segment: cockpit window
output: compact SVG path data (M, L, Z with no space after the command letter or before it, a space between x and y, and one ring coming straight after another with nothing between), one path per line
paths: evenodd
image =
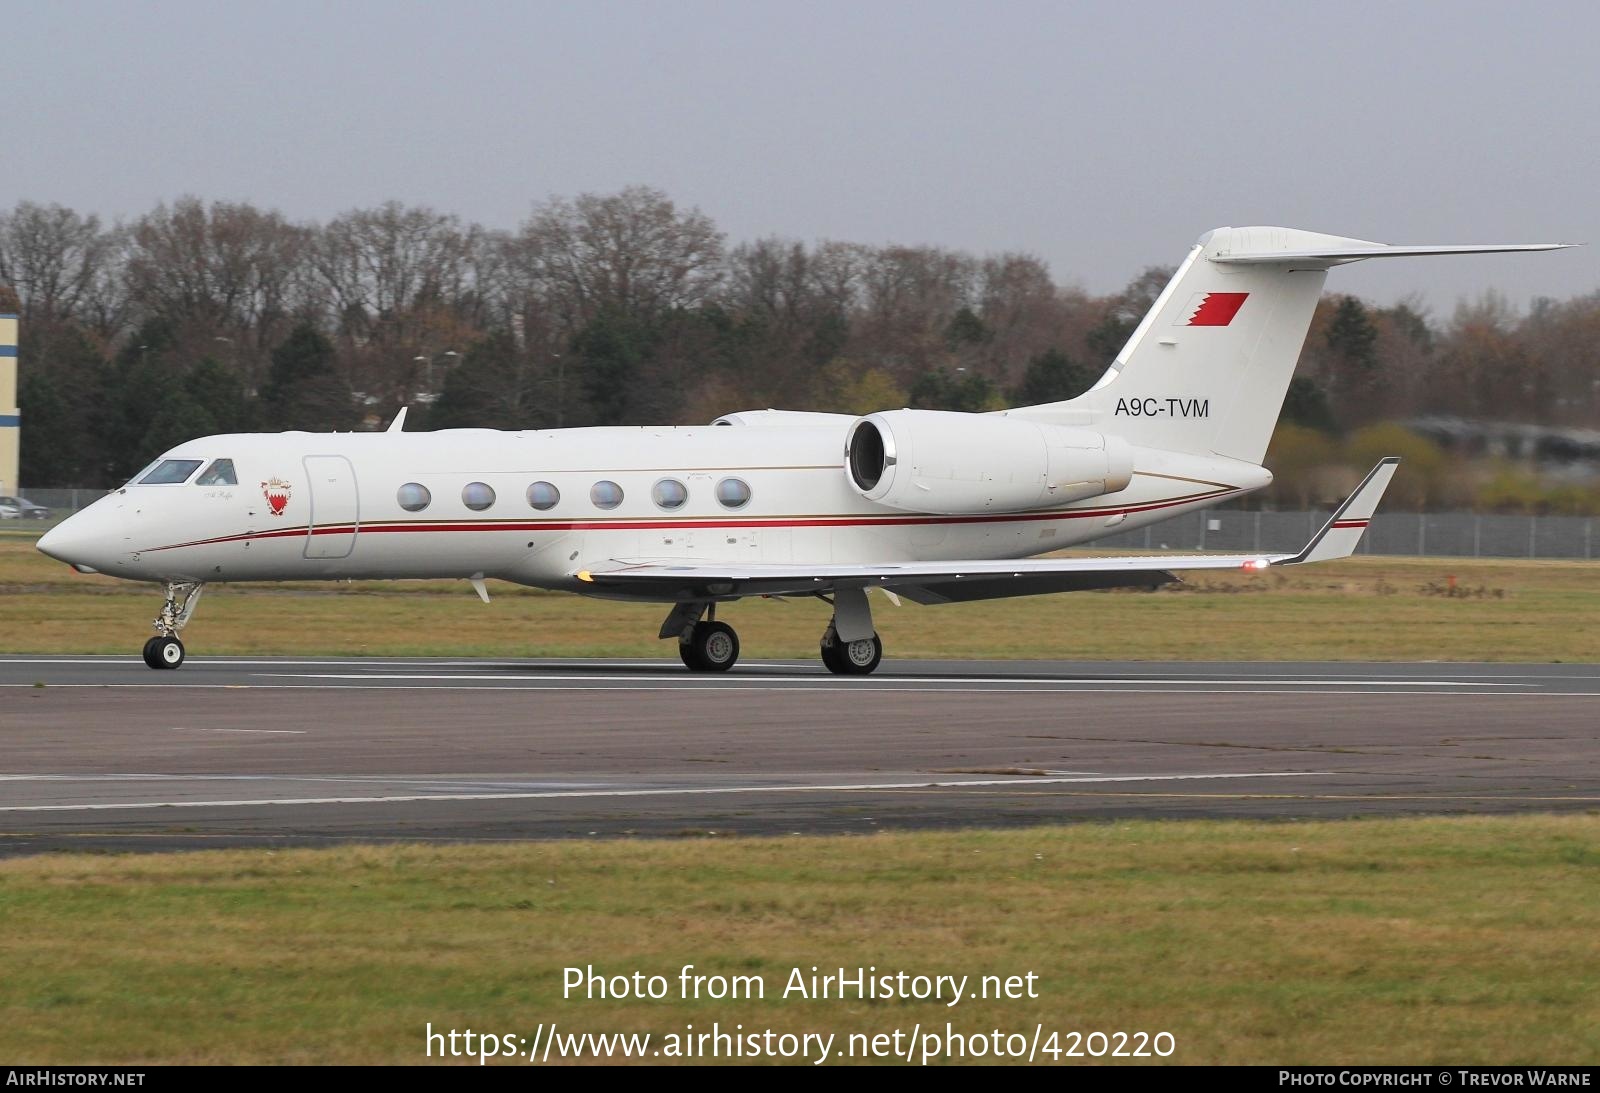
M206 486L227 485L237 485L238 483L232 459L216 459L195 481L196 485Z
M168 459L162 461L139 480L141 484L178 484L187 480L201 464L202 460Z

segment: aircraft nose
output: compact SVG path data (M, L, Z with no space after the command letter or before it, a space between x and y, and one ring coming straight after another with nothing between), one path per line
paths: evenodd
M84 514L80 513L70 517L44 534L36 543L37 549L48 556L71 565L91 568L87 558L94 537L84 518Z

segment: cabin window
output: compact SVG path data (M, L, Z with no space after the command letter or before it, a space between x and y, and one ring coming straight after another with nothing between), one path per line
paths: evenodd
M533 509L544 511L554 508L560 499L560 492L554 484L544 481L532 483L528 488L526 494L527 502Z
M431 492L424 486L415 482L402 485L397 492L397 500L402 509L409 512L418 512L427 508L431 502Z
M668 510L675 510L684 505L688 498L688 489L681 481L669 478L658 481L652 489L652 499L658 507Z
M462 489L462 501L467 508L474 511L482 511L491 507L496 499L495 491L488 484L481 482L470 482Z
M195 484L201 486L234 485L238 483L232 459L217 459L196 478Z
M602 480L597 482L591 487L590 496L592 502L596 507L607 510L616 508L622 503L624 496L622 487L613 481Z
M139 480L141 484L178 484L186 481L193 472L201 466L202 460L168 459L162 461L152 470Z
M717 483L715 492L718 502L725 507L731 509L739 509L748 504L751 498L751 490L749 486L744 480L737 478L724 478Z

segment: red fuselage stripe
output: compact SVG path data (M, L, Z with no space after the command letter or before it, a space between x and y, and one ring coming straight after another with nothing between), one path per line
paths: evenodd
M637 530L905 526L1030 522L1105 517L1152 511L1236 492L1232 487L1205 493L1134 506L1039 513L956 516L837 516L725 519L629 520L576 520L444 522L384 522L306 526L245 533L146 549L143 553L256 540L317 535L442 532L526 532L590 530Z

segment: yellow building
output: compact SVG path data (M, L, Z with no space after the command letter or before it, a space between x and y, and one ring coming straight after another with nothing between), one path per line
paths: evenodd
M18 315L7 313L0 315L0 493L13 494L19 490L20 448L20 413L17 394Z

